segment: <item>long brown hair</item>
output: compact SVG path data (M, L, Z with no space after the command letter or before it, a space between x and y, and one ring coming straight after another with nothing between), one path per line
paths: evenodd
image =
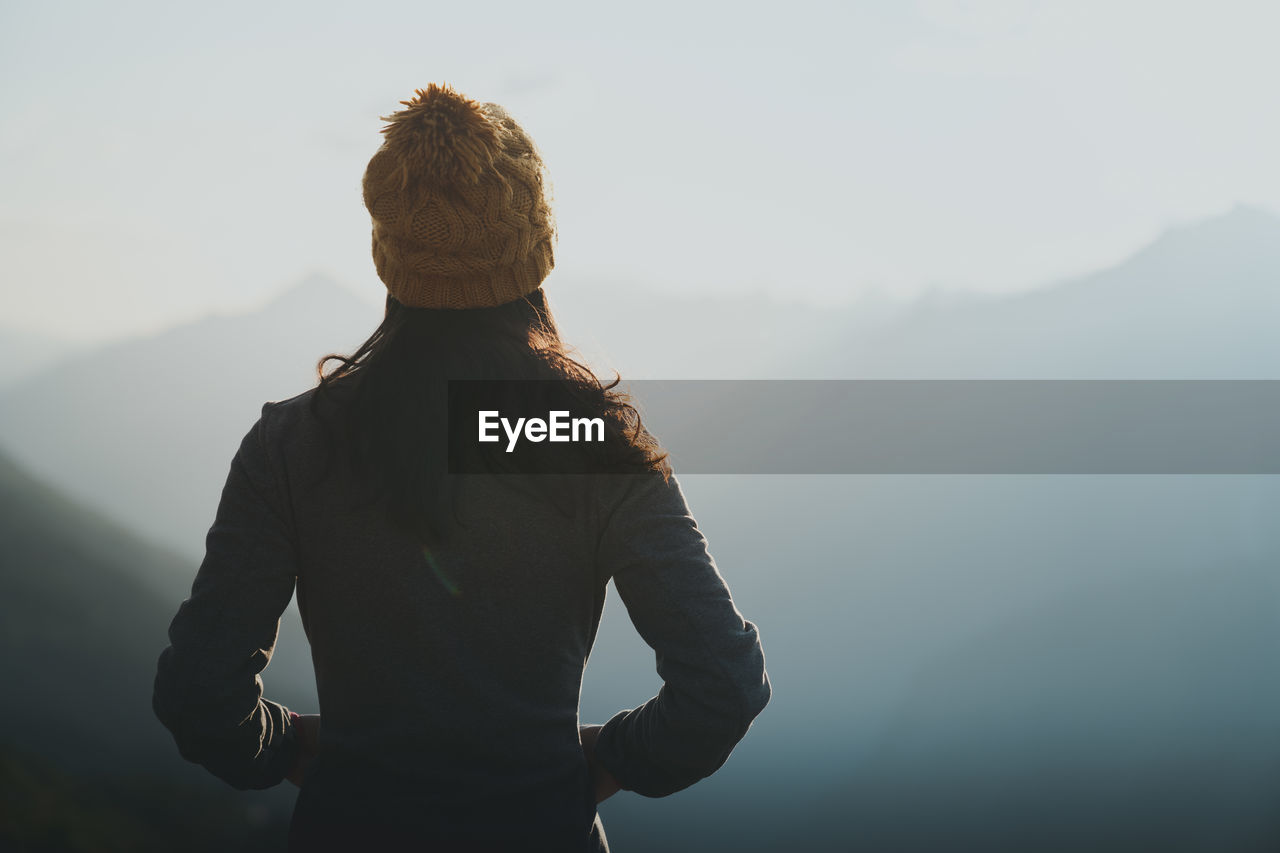
M454 480L448 469L448 380L518 380L501 384L509 398L505 410L525 411L547 402L531 398L551 387L578 412L604 420L606 441L598 446L577 445L563 451L583 458L578 470L670 475L667 454L643 427L638 411L619 387L619 375L606 383L573 355L562 340L541 288L522 298L494 307L470 309L408 308L388 295L385 317L369 338L351 355L329 354L317 364L318 382L311 409L325 420L332 454L339 451L354 470L368 477L393 523L425 544L445 540L454 496ZM502 454L486 456L492 473L506 473ZM549 495L563 493L564 483L541 477Z

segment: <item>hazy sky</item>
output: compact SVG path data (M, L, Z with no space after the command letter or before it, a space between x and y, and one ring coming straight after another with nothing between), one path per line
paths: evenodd
M1111 263L1173 224L1216 213L1241 200L1280 211L1280 117L1274 108L1280 7L1270 2L1072 2L605 3L39 3L5 2L0 26L0 322L87 341L151 330L208 312L249 307L312 271L325 271L374 299L383 295L369 259L369 227L358 189L364 165L380 141L379 118L428 81L446 81L475 98L503 103L540 144L555 186L560 238L552 282L614 288L623 311L633 284L695 292L766 291L782 298L829 302L877 291L904 294L931 286L993 290L1027 286Z

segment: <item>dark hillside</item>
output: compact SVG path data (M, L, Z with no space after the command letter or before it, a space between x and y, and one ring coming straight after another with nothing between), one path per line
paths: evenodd
M176 601L160 589L164 579L187 575L179 558L149 545L34 480L0 454L0 684L0 836L0 849L97 851L271 849L281 847L283 791L265 797L233 791L179 757L168 734L155 719L149 706L154 668Z

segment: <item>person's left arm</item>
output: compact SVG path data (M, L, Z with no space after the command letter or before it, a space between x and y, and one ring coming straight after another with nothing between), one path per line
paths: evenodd
M267 448L268 405L261 418L247 434L233 460L215 520L206 540L206 554L193 584L190 597L182 603L168 630L170 645L161 654L154 683L153 710L173 735L183 758L201 765L237 789L260 789L276 785L295 769L301 745L288 708L264 698L260 673L269 663L278 634L280 616L292 598L297 575L292 516Z

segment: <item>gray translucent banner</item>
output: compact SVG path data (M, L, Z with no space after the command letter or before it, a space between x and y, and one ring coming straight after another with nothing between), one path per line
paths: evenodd
M647 427L670 453L676 473L736 474L1280 474L1280 381L832 380L638 380L625 383Z

